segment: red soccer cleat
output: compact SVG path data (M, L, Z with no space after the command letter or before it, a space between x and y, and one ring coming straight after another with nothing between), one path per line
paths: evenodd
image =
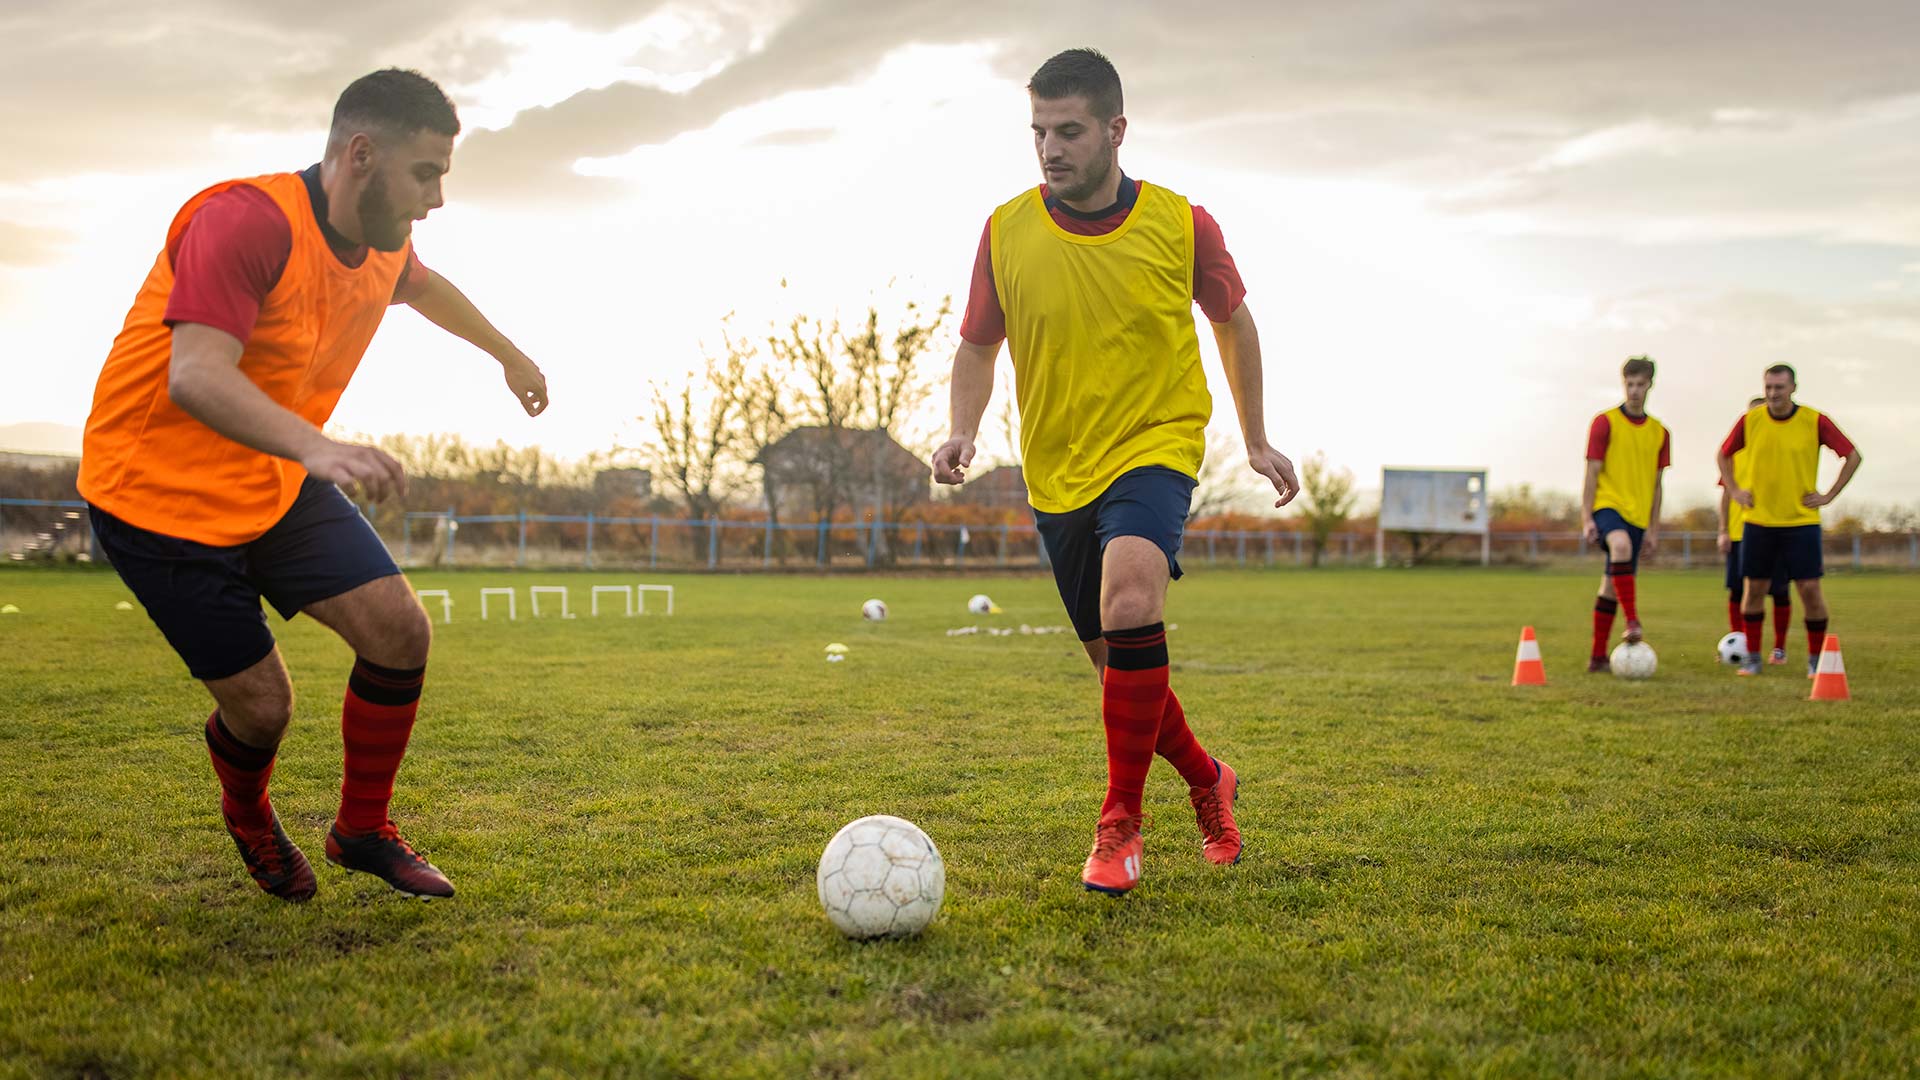
M1088 890L1118 896L1129 892L1139 881L1143 851L1140 818L1118 818L1099 823L1096 832L1096 841L1083 869L1083 883Z
M1203 839L1203 854L1208 861L1217 865L1234 865L1240 860L1243 844L1232 810L1238 795L1237 774L1228 766L1214 758L1219 773L1215 784L1206 788L1190 788L1190 798Z
M439 870L416 853L406 841L399 836L396 826L390 820L373 834L362 837L345 837L339 833L337 824L329 830L326 842L326 858L349 872L364 872L379 878L401 894L426 900L453 897L454 890L449 880Z
M1639 620L1627 620L1622 638L1625 643L1640 643L1643 639L1643 631Z
M271 818L269 828L263 831L251 831L238 828L231 819L226 819L226 828L239 851L250 876L268 894L292 902L303 902L315 895L317 883L312 868L302 852L289 838L275 813Z

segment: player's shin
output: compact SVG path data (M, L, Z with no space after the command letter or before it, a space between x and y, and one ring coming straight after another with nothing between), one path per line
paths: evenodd
M1108 791L1100 813L1103 820L1141 816L1144 785L1153 760L1169 688L1168 658L1163 623L1148 626L1106 633L1108 661L1103 680L1102 712L1106 738L1109 773Z
M386 825L395 778L405 754L417 711L425 668L395 669L356 659L343 704L342 727L344 750L342 796L335 828L344 836L366 836Z

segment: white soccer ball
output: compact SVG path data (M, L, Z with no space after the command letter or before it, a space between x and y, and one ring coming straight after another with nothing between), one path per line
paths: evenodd
M1614 649L1610 658L1611 672L1617 677L1631 679L1644 679L1653 676L1657 666L1657 657L1652 647L1644 642L1634 643L1623 642Z
M887 618L888 610L884 602L876 598L865 601L862 607L862 613L864 618L869 621L883 621Z
M992 613L995 606L988 596L984 594L975 594L968 602L968 609L971 614L983 615Z
M1721 639L1717 646L1718 662L1731 665L1737 665L1743 662L1745 654L1746 640L1744 632L1730 632Z
M944 895L944 862L930 838L910 821L887 815L871 815L847 824L831 839L821 858L817 872L817 893L830 921L846 938L911 937L923 930L939 911Z

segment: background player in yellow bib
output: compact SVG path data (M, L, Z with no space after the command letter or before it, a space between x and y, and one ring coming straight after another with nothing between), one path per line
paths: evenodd
M1744 532L1744 508L1732 500L1725 484L1721 483L1717 510L1719 526L1717 541L1719 550L1725 558L1725 584L1728 591L1729 632L1744 635L1744 584L1741 555ZM1773 602L1774 644L1766 662L1777 665L1786 663L1785 641L1792 615L1791 588L1781 566L1776 571L1768 586ZM1751 484L1748 452L1742 450L1734 455L1735 479L1743 484ZM1750 399L1748 410L1765 404L1764 396Z
M1670 434L1662 423L1645 412L1656 366L1648 357L1631 357L1622 367L1624 403L1596 416L1589 427L1582 504L1585 540L1605 549L1608 560L1594 608L1590 674L1610 670L1607 645L1616 611L1625 611L1624 641L1637 642L1643 637L1637 610L1636 572L1640 554L1655 550L1662 493L1662 473L1670 464Z
M1211 320L1235 403L1250 467L1273 483L1281 507L1299 490L1290 461L1266 441L1259 342L1237 273L1213 218L1174 192L1126 177L1116 159L1127 128L1119 76L1104 55L1078 48L1048 59L1030 81L1033 139L1045 180L995 210L983 235L951 382L952 436L933 456L936 481L961 484L993 386L993 369L1003 340L1012 354L1025 476L1038 528L1065 605L1101 681L1109 780L1083 882L1090 891L1127 893L1140 879L1142 790L1155 754L1168 758L1188 784L1208 861L1236 863L1243 847L1232 811L1238 777L1197 742L1171 689L1162 614L1168 582L1181 576L1177 557L1211 412L1192 309L1197 301Z
M1819 579L1824 575L1819 508L1835 500L1861 464L1861 453L1829 417L1792 399L1798 385L1793 367L1782 364L1767 368L1763 377L1764 406L1751 408L1738 420L1722 445L1717 461L1729 497L1745 509L1741 572L1745 580L1743 611L1747 645L1739 675L1756 677L1761 671L1759 648L1764 617L1764 599L1777 572L1791 578L1800 594L1809 649L1808 678L1813 677L1830 618ZM1844 460L1833 488L1822 494L1817 485L1820 447L1830 447ZM1750 484L1742 484L1735 471L1734 456L1744 451Z

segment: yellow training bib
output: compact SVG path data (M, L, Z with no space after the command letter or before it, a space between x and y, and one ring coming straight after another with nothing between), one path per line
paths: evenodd
M1610 425L1608 444L1597 483L1594 510L1613 509L1629 524L1642 529L1649 527L1654 493L1659 479L1661 450L1666 445L1667 429L1649 414L1636 423L1618 406L1604 414Z
M991 219L990 247L995 285L1005 316L1022 426L1021 448L1031 504L1041 512L1062 513L1087 505L1128 470L1157 464L1197 478L1212 404L1203 373L1193 312L1194 239L1192 209L1186 198L1140 182L1135 205L1119 228L1098 237L1069 234L1053 220L1037 187L997 208Z
M1745 418L1745 446L1750 482L1743 482L1753 493L1754 505L1744 511L1744 522L1769 527L1788 527L1821 523L1819 510L1802 505L1802 496L1817 491L1820 412L1801 405L1785 421L1773 418L1764 404L1749 410Z

